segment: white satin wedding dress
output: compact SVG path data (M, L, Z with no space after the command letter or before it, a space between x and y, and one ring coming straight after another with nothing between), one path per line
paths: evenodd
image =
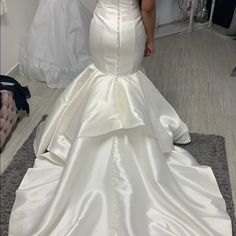
M16 194L16 198L10 219L9 235L14 236L154 236L231 236L231 221L225 209L225 203L218 188L215 178L210 167L198 165L190 154L172 143L189 143L190 139L186 125L182 122L172 107L162 96L140 69L146 39L144 26L142 20L138 0L99 0L91 25L90 36L90 44L93 63L78 77L67 88L58 100L46 122L39 128L35 142L36 159L34 167L28 170Z

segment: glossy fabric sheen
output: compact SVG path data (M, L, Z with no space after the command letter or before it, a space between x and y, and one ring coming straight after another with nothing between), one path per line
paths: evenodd
M190 139L187 126L183 123L172 107L164 98L140 69L146 37L138 4L135 0L100 0L96 8L90 31L90 41L93 63L67 87L57 101L46 121L39 126L34 145L36 156L34 167L28 170L17 192L10 219L9 236L203 236L231 236L231 222L226 210L225 203L219 190L214 176L210 167L200 166L189 153L172 143L189 143Z

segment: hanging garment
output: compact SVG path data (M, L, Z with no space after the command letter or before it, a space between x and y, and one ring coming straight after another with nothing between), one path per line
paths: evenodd
M48 87L53 88L64 88L80 73L91 63L89 47L89 27L92 16L92 13L78 0L41 0L32 24L26 37L21 46L19 58L20 67L20 71L33 81L42 81L47 83Z

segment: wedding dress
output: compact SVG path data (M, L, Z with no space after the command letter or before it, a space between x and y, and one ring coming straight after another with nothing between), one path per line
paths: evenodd
M96 0L90 1L90 9L88 10L80 0L40 0L38 9L37 10L31 26L21 46L20 50L19 59L20 71L33 81L42 81L47 83L48 87L53 88L64 88L80 73L91 63L88 40L89 40L89 27L92 16L91 12L96 4Z
M16 198L10 218L9 235L20 236L161 236L231 236L231 222L226 210L225 203L219 190L214 176L210 167L198 165L191 154L172 143L189 143L190 139L187 128L169 104L140 69L146 38L138 0L99 0L91 23L90 34L90 45L93 63L67 87L58 100L46 121L39 129L34 143L36 155L34 167L28 170L16 194Z

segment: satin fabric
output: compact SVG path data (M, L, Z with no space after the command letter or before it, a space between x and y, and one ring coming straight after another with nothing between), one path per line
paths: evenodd
M189 153L172 143L189 143L190 139L187 126L183 123L172 107L164 98L140 69L146 39L139 6L137 0L100 0L96 8L90 31L90 41L93 63L67 87L58 100L46 121L40 125L34 144L36 156L34 167L28 170L16 194L16 198L10 218L9 236L56 236L61 235L80 236L167 236L171 235L186 236L232 236L231 222L226 210L225 203L219 190L214 176L210 167L199 165Z

